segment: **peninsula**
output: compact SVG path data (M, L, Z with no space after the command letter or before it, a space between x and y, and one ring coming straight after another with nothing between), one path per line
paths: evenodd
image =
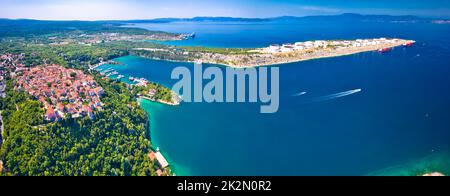
M403 46L408 47L416 42L412 40L381 38L375 39L339 40L321 40L291 43L280 45L273 45L264 48L250 49L218 49L195 47L188 47L182 48L182 51L171 49L158 50L149 48L135 48L140 53L147 53L142 56L153 58L151 53L158 53L158 59L161 59L161 53L169 53L168 57L164 60L172 60L201 61L205 63L219 64L236 68L244 68L269 65L290 63L321 58L327 58L354 54L371 51L378 51L383 53L389 51L394 47Z

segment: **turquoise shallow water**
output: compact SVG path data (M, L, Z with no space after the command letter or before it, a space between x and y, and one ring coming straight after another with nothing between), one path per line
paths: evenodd
M199 39L188 41L190 45L205 45L239 47L255 47L266 44L268 35L273 36L271 42L276 43L293 40L326 39L340 38L345 39L387 36L414 39L419 42L412 48L398 48L387 54L371 52L341 57L280 65L280 111L274 114L259 114L259 104L187 103L174 107L143 101L142 106L148 111L152 122L151 134L154 145L161 148L179 175L378 175L383 169L401 165L403 169L413 171L425 169L431 164L420 164L421 169L415 163L422 163L425 157L439 157L425 159L429 162L448 163L448 150L450 146L450 100L450 79L448 75L450 68L450 25L412 24L363 24L335 24L331 26L285 25L282 30L272 24L243 25L191 24L187 27L180 24L149 25L145 28L175 32L197 32ZM170 86L177 82L169 79L172 69L178 66L193 68L193 64L151 60L130 56L116 59L126 65L106 65L100 68L112 67L123 75L141 77ZM310 99L361 88L362 92L322 102L310 102ZM447 173L449 164L432 164L434 169ZM247 39L249 32L253 32L251 41L247 40L240 42L234 38ZM308 92L303 97L291 96L300 92ZM287 37L281 32L287 32Z

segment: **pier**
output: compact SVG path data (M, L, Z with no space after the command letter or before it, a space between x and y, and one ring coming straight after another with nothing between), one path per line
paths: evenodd
M155 154L155 156L159 164L163 169L168 167L169 165L168 161L165 158L160 151L157 151Z

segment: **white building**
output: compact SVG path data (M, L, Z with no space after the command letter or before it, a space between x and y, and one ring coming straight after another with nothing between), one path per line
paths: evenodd
M274 44L275 45L270 45L268 48L268 52L273 53L275 53L280 52L281 48L280 45Z
M308 41L304 43L304 45L306 48L310 48L314 47L314 42L310 41Z
M336 45L341 45L342 42L338 41L333 41L332 40L331 45L338 46Z
M314 47L318 48L321 47L327 47L328 43L326 41L322 41L318 40L320 41L315 41L314 43Z
M355 47L361 47L362 45L362 43L358 42L356 42L352 45Z
M165 168L169 166L169 164L162 154L159 151L155 153L155 156L157 160L161 167L161 168Z
M306 48L302 45L295 45L294 48L296 50L303 50Z

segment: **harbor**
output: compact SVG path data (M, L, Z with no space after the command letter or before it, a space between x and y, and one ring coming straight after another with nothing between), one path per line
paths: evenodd
M110 64L115 65L120 65L120 63L119 62L111 61L113 60L105 61L101 60L101 62L97 64L93 65L89 65L89 70L95 70L100 67L104 65Z
M125 76L120 74L120 73L112 68L105 69L105 70L97 68L96 70L99 71L101 75L107 77L120 80L124 78L125 78Z
M156 102L167 105L173 106L177 106L181 104L182 99L179 95L174 92L170 91L170 95L171 99L167 99L167 100L159 98L156 95L159 93L157 89L153 87L157 84L152 83L147 79L143 77L127 76L122 74L111 66L105 63L104 67L97 67L96 69L102 76L118 80L127 83L128 85L146 89L146 90L142 92L137 94L138 98Z

